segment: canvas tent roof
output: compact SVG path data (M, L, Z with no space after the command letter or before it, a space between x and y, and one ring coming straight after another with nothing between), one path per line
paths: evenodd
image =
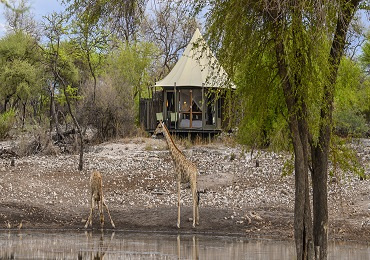
M199 29L196 30L191 40L180 58L174 67L165 78L157 82L155 86L168 87L174 86L176 84L177 87L188 86L192 86L203 87L201 86L218 88L221 87L226 87L229 83L227 74L213 54L200 33Z

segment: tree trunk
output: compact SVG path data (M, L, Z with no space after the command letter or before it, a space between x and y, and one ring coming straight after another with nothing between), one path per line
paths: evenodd
M14 93L9 95L8 95L5 97L3 111L1 112L5 113L7 110L7 106L10 102L11 97L15 94Z
M338 69L344 51L346 40L346 36L349 26L360 0L352 0L348 1L342 1L341 4L335 32L330 52L329 61L329 80L324 89L323 104L320 115L321 119L318 142L317 144L311 144L312 168L313 202L313 230L316 259L327 259L328 222L327 186L328 166L328 157L330 146L332 118L334 93Z
M330 134L322 138L323 140L319 141L320 144L312 149L312 175L313 197L313 233L314 237L315 257L317 259L327 259L327 251L328 229L328 214L327 191L327 172L328 160L329 146L322 143L324 140L329 141L330 139Z
M50 140L52 140L52 138L53 122L55 123L55 127L57 134L57 141L59 142L63 137L62 133L61 135L61 130L60 130L58 118L55 107L55 100L54 95L55 89L55 85L51 83L50 88Z
M78 168L80 172L81 171L83 170L83 151L84 147L83 142L83 136L81 128L77 120L72 111L68 93L66 92L66 88L64 84L64 92L66 99L67 106L70 114L73 120L74 124L77 129L79 137L80 145L80 149L79 164Z
M23 102L22 103L22 111L23 109L22 114L23 112L22 121L22 129L24 129L26 114L26 107L27 101Z
M296 109L300 104L302 107L302 97L298 96L294 91L288 73L288 68L284 58L285 56L284 43L279 34L279 29L277 29L275 40L275 48L279 74L282 80L283 91L289 114L289 118L288 120L295 157L295 196L294 219L294 232L296 247L297 259L313 259L314 254L313 250L312 227L312 220L309 196L308 167L308 136L309 136L307 123L305 117L305 106L300 110ZM279 28L279 23L276 28Z
M93 92L93 105L95 105L96 96L96 92L97 80L94 70L92 66L90 57L90 53L87 49L87 58L89 69L94 81Z
M303 133L299 126L302 123L298 123L297 120L291 117L289 125L292 137L295 157L295 196L294 219L294 230L296 245L297 259L313 259L312 221L310 204L309 193L308 170L308 155L307 128Z
M56 72L57 77L58 77L62 84L67 105L69 112L73 120L74 124L77 129L80 141L80 151L79 164L78 168L80 172L81 171L83 170L83 151L84 147L83 142L83 136L81 128L76 118L73 113L70 102L69 96L66 90L67 85L66 84L63 78Z

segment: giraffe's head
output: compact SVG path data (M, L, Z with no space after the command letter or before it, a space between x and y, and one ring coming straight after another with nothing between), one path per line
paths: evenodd
M157 136L157 135L165 133L163 132L165 131L163 122L160 120L152 136L154 138L158 137Z

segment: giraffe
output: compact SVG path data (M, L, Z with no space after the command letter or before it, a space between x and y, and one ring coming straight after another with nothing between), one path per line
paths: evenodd
M85 225L85 228L87 228L89 224L92 226L92 216L95 202L97 203L99 212L100 212L100 219L101 227L103 230L104 222L104 217L103 206L105 207L109 216L111 223L112 227L115 228L115 226L112 219L108 208L104 200L102 186L102 175L97 171L93 171L90 178L90 186L91 190L90 201L90 214L87 221Z
M159 134L163 134L168 145L170 153L172 157L174 164L177 177L178 204L178 212L177 227L180 228L180 197L181 183L190 183L191 190L193 202L193 229L197 225L199 225L199 193L197 190L197 178L198 170L196 166L192 162L186 158L182 152L178 149L173 140L167 128L161 120L154 132L153 137L155 137Z

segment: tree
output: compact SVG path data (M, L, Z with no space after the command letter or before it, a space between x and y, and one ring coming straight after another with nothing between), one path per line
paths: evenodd
M146 7L147 0L127 0L123 1L117 0L108 1L92 0L66 0L62 1L68 5L67 11L68 10L70 14L81 14L88 18L87 24L96 24L100 22L108 27L110 32L114 32L119 39L124 40L135 40L137 35L138 29Z
M22 116L22 124L23 126L26 115L26 105L31 98L37 98L41 90L40 86L42 75L41 54L37 46L37 42L31 37L20 31L19 32L10 34L0 40L0 96L4 102L2 108L3 112L7 111L9 104L12 108L16 108L21 102L23 115Z
M93 78L94 88L92 104L94 104L96 96L97 74L98 69L101 68L104 56L105 56L108 48L108 41L109 33L103 29L102 25L98 23L93 24L89 22L89 17L85 14L77 14L75 19L73 25L72 33L74 36L73 40L78 44L81 50L91 75Z
M8 1L4 0L1 0L0 2L4 4L7 8L11 8L10 3L9 5Z
M80 152L79 164L78 169L83 171L83 152L84 146L82 129L74 113L72 106L72 100L77 96L76 91L76 86L78 82L78 71L73 62L73 54L68 47L70 46L67 42L63 42L62 38L66 36L67 32L66 24L66 17L61 14L53 13L51 15L46 17L47 23L44 24L44 28L48 39L48 48L44 50L48 62L48 66L51 70L54 77L51 90L51 97L54 97L55 86L60 86L59 90L63 93L67 105L68 111L72 118L74 126L76 127L79 138Z
M121 83L117 84L117 88L120 84L129 86L133 89L131 91L134 98L140 98L145 88L153 82L153 76L155 72L153 70L153 62L158 52L158 50L154 44L147 42L139 42L130 44L122 42L118 49L112 52L109 63L110 63L109 73L115 76L116 79L120 78Z
M333 117L335 125L335 132L342 136L349 136L360 137L365 135L369 128L366 124L366 119L368 111L370 111L370 86L365 74L361 68L359 63L351 60L346 57L342 59L338 72L338 78L336 84L336 92L334 98L334 106Z
M5 0L0 0L0 3L4 4L7 9L12 9L10 10L21 12L25 11L24 9L20 9L16 8L9 3L9 1Z
M360 56L360 60L368 75L370 75L370 32L369 30L366 36L366 40L363 46L362 51L362 55Z
M10 30L10 31L15 32L21 31L36 38L37 38L38 32L36 28L37 27L36 22L33 18L31 13L30 12L30 8L27 4L27 0L19 0L17 8L14 3L13 6L15 7L9 8L8 7L5 11L5 17L9 26ZM16 1L11 1L14 2Z
M162 77L168 73L177 61L181 53L186 47L198 26L198 24L190 9L191 5L186 1L165 1L160 3L156 3L154 1L151 12L148 13L143 20L142 26L143 36L146 41L155 43L161 51L159 59L160 61L158 70L159 70L158 78Z
M120 44L118 48L112 51L107 57L104 69L105 73L99 75L98 85L95 106L94 104L95 114L95 118L89 122L98 129L98 134L99 138L104 139L111 137L124 136L131 132L135 124L135 115L137 111L140 97L148 94L146 88L153 80L153 71L152 73L153 61L157 50L153 44L144 42L130 43L126 41ZM88 101L92 95L91 84L86 84L84 87L84 102L82 111L88 111ZM86 114L85 118L90 117Z
M367 105L363 112L364 112L366 119L369 124L370 120L370 31L368 31L366 36L366 40L364 45L363 46L362 50L362 54L360 57L360 63L364 70L365 78L362 82L363 87L364 91L364 95L361 97L367 97L367 100L365 101Z
M247 85L255 86L250 95L265 95L283 97L284 107L281 111L286 118L294 153L295 187L294 232L298 259L327 259L328 216L327 191L328 158L332 128L334 95L338 69L346 43L346 35L353 16L361 0L347 0L329 1L318 5L310 1L290 1L280 0L270 1L246 0L242 1L230 0L228 1L212 1L209 10L207 23L212 47L218 51L218 57L231 75L239 74ZM309 168L311 172L313 195L313 218L312 220L309 191ZM259 76L256 67L265 69L268 73L269 84ZM246 78L252 79L249 83ZM203 8L201 3L198 8Z

